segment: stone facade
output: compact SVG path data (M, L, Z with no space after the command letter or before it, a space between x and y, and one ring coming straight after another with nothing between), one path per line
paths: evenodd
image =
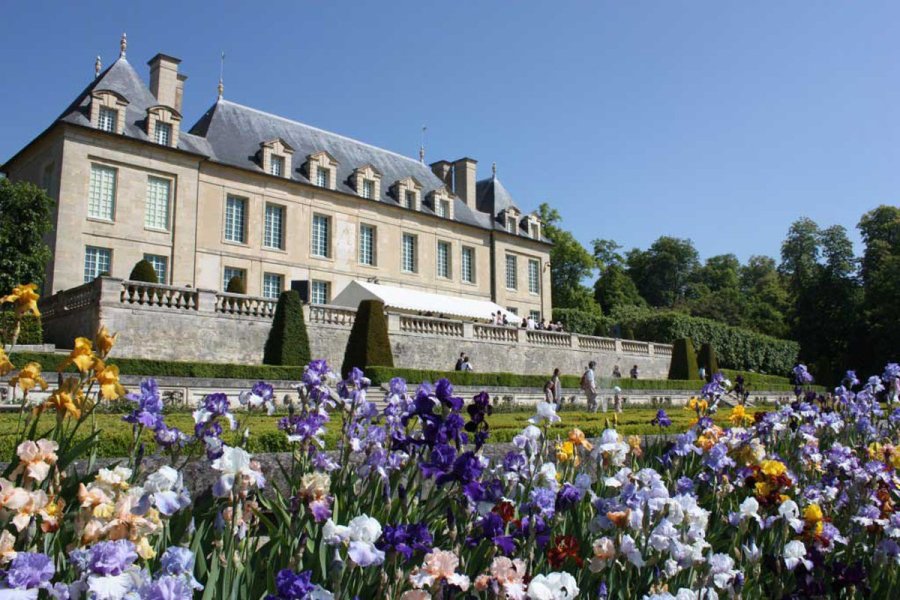
M260 364L277 302L270 299L191 288L152 285L103 277L92 282L40 301L46 339L66 349L77 336L93 337L100 324L119 334L115 355L121 357L208 362ZM643 378L665 379L668 373L671 345L504 327L447 319L440 319L388 313L388 327L395 363L399 367L430 370L451 370L460 352L467 353L477 371L525 374L546 374L558 366L564 374L580 374L590 360L597 361L597 376L608 377L616 364L624 374L636 363ZM331 365L340 366L355 316L353 309L323 305L304 306L312 357L326 359Z

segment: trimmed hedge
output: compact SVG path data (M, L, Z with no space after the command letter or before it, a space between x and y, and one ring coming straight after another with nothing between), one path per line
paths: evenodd
M602 336L604 337L609 335L613 325L613 320L603 316L578 309L564 308L554 308L552 312L552 321L562 323L566 331L583 335Z
M708 342L715 345L721 366L732 369L760 371L767 373L788 373L795 363L800 349L797 342L775 338L744 329L730 326L711 320L669 311L648 312L621 315L622 325L625 330L633 330L637 339L654 342L672 343L679 338L690 337L695 346Z
M685 380L693 378L699 374L696 354L692 342L690 338L683 338L675 341L673 345L672 353L668 377L671 380Z
M159 284L158 275L153 266L149 261L142 259L136 263L130 274L129 280L154 284Z
M23 317L17 342L17 345L43 344L42 322L40 317L35 317L30 314L28 314ZM11 343L12 337L14 331L16 319L14 311L10 310L4 310L0 312L0 344L5 345Z
M242 294L246 294L246 285L243 278L241 276L235 275L229 279L226 289L226 293Z
M697 357L698 366L704 368L706 372L706 377L709 382L713 375L720 371L717 356L714 347L708 343L703 343Z
M311 360L308 336L304 318L302 302L298 292L293 290L289 290L281 293L276 307L272 326L264 350L264 364L271 365L296 365L300 366L308 364Z
M387 321L384 311L385 303L375 300L362 300L359 305L346 347L341 372L345 378L353 367L365 370L371 366L380 366L393 367L393 359L387 327Z
M740 375L744 377L745 385L749 385L761 390L765 386L774 385L793 386L790 379L791 378L774 375L770 375L726 369L721 369L724 375L733 382L735 381L737 376Z

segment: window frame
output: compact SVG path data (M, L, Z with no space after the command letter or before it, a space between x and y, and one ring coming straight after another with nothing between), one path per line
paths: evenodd
M225 199L225 209L223 212L223 241L228 244L247 245L248 241L248 226L249 198L247 197L228 193ZM233 200L239 201L242 206L241 235L239 240L229 239L229 220L228 216L230 203Z
M412 233L402 232L401 237L401 272L405 274L418 274L419 269L418 252L418 236ZM406 268L407 260L407 248L406 244L407 240L411 240L411 257L410 261L412 268L408 269Z
M452 243L445 240L438 240L436 246L435 262L436 276L441 279L449 280L453 280L452 257ZM445 248L445 260L446 274L441 272L441 256L442 248Z
M285 283L285 277L282 273L264 272L263 275L261 285L261 297L271 300L277 300L285 289L284 287ZM279 288L278 293L273 296L267 295L267 281L269 277L279 278Z
M106 106L100 106L98 112L97 128L98 130L110 133L117 133L118 129L119 109ZM104 122L104 116L112 114L111 128L107 128L103 126Z
M461 266L460 270L462 282L468 284L476 284L476 270L475 259L476 255L475 248L471 246L464 246L461 247ZM469 264L470 278L466 279L466 257L467 251L470 255L468 261Z
M375 193L375 180L368 178L363 178L361 186L361 196L366 199L374 199Z
M173 127L171 123L164 122L157 120L154 126L154 140L158 145L171 146L172 142ZM165 138L164 141L161 141L161 136Z
M278 177L284 177L286 165L286 160L283 155L272 153L269 158L269 174Z
M537 295L541 294L541 269L540 262L538 259L528 258L528 290L530 294ZM532 267L535 267L534 273L532 273ZM534 274L534 281L532 281L532 274Z
M518 291L518 275L517 271L518 267L518 263L517 256L512 254L507 253L505 256L506 271L505 276L506 289L512 291ZM512 270L509 268L512 264Z
M330 189L330 185L331 169L318 165L316 167L316 185L321 188Z
M239 274L244 282L245 290L247 285L247 269L225 265L222 271L222 284L221 293L227 293L227 289L228 283L232 277ZM225 275L230 271L234 272L230 277Z
M145 200L144 228L147 230L161 232L169 232L171 228L171 220L172 200L173 180L167 177L163 177L156 175L147 175L147 194ZM163 227L158 227L152 224L148 224L149 211L150 207L150 199L151 183L153 180L166 182L166 194L165 217L165 223Z
M89 187L87 196L88 204L86 214L88 219L108 223L115 223L117 204L118 180L119 169L102 163L91 163L91 169L89 177L88 186ZM109 203L109 216L100 216L91 214L92 195L94 188L94 172L106 171L112 173L111 196Z
M169 267L169 258L168 256L149 253L143 253L143 259L150 263L153 267L158 277L159 284L164 285L171 285L170 280L171 273ZM159 276L159 270L153 259L161 259L164 266L164 272L165 277L161 278Z
M358 264L368 267L376 267L378 262L377 253L377 227L367 223L360 223L358 233ZM371 262L365 262L363 259L363 229L371 231L370 250L371 258Z
M310 256L317 259L332 260L332 252L331 248L332 242L332 217L319 213L314 213L310 222ZM323 219L325 223L325 254L320 254L316 253L317 248L316 243L316 225L317 219Z
M262 247L267 250L285 251L286 247L286 223L287 207L281 204L266 201L264 205ZM278 236L280 245L273 245L268 243L269 235L269 209L276 209L280 214L279 219Z
M105 271L110 273L112 272L113 256L113 250L114 249L96 246L86 245L84 253L83 272L84 283L89 283L98 277L100 273ZM104 269L100 267L100 261L95 260L96 273L90 278L87 277L87 268L89 252L91 250L104 251L108 259L108 268Z
M310 303L312 304L329 305L331 298L331 282L323 280L310 280ZM325 294L325 302L316 302L316 291L317 285L324 286Z

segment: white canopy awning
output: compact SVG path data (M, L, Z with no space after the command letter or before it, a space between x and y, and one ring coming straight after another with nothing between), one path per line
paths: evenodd
M331 304L356 309L362 300L381 300L387 307L406 312L424 313L436 316L459 317L488 322L498 310L505 314L510 323L519 324L522 318L489 301L463 297L450 296L417 290L367 282L353 281L332 300Z

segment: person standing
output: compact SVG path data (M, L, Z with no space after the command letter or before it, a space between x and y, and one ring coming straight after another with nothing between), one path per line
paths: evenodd
M460 355L456 362L455 367L455 371L461 371L463 367L464 357L464 353L460 353Z
M553 402L556 406L558 411L562 405L562 387L559 368L555 368L551 379L553 392Z
M613 370L612 373L612 377L617 379L622 377L622 375L620 369L618 365L615 365Z
M622 405L623 403L620 397L621 389L618 385L613 388L614 396L614 411L617 413L622 413Z
M462 365L461 370L465 372L469 372L474 371L474 369L472 365L468 356L464 356Z
M588 367L582 376L581 385L587 397L587 408L589 412L597 412L597 395L596 380L594 370L596 364L594 361L590 361Z
M630 372L630 375L632 379L638 379L639 373L638 369L638 365L634 364Z
M699 378L702 380L706 380L706 371L705 367L701 366L699 369Z

